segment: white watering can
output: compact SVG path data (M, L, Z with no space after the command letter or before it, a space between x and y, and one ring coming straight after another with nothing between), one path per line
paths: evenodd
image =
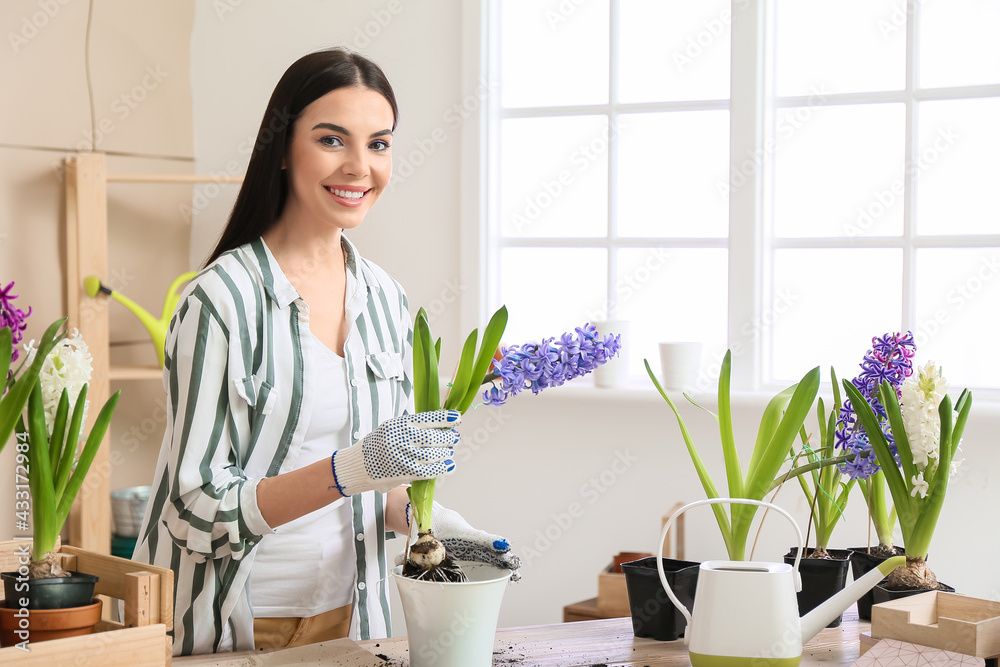
M799 619L796 593L802 589L798 564L805 547L801 531L787 510L763 501L731 498L714 498L692 502L673 514L663 528L657 562L660 580L668 596L687 621L684 637L693 667L796 667L800 662L803 645L897 567L905 564L905 556L891 557ZM747 504L770 508L786 518L794 526L799 546L794 564L739 561L706 561L700 565L693 608L690 612L677 598L667 581L662 562L662 545L675 520L686 510L699 506L722 503Z

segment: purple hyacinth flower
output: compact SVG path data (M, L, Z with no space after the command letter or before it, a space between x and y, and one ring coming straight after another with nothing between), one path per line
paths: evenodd
M885 409L879 399L878 388L884 380L895 388L898 397L903 381L912 374L912 360L915 353L915 344L912 332L879 335L872 339L872 347L866 353L860 365L861 373L851 381L870 405L888 442L897 466L901 464ZM874 458L868 438L858 421L855 412L849 400L840 408L835 434L835 446L846 453L853 452L857 454L854 461L839 465L841 472L850 475L852 479L865 479L880 469Z
M543 338L540 342L529 342L522 345L505 346L501 350L501 359L495 360L493 366L494 386L483 394L484 401L490 405L502 405L511 397L528 388L535 395L550 387L559 386L573 379L587 374L617 355L621 347L621 335L607 334L602 338L596 327L590 323L575 329L575 334L568 332L558 337Z
M11 293L14 286L13 281L0 289L0 328L10 327L12 335L12 346L11 363L19 358L18 343L22 340L26 325L26 319L30 316L32 311L31 306L26 313L11 302L19 296Z

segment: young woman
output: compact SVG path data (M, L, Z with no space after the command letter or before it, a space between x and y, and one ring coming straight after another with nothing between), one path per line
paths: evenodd
M412 328L403 288L379 267L362 258L343 232L357 227L388 185L391 174L391 145L398 114L394 93L379 66L357 54L337 49L305 55L287 70L272 93L234 210L207 267L188 285L169 328L164 374L170 412L152 493L134 557L175 571L174 655L292 646L347 636L364 639L388 636L390 628L385 540L389 531L408 532L409 520L405 483L451 473L461 414L452 411L412 414ZM456 558L481 560L516 570L518 562L503 538L470 528L455 512L435 510L435 531Z

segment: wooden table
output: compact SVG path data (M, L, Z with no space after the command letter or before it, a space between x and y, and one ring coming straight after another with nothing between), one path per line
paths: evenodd
M553 667L577 667L597 665L620 666L689 666L690 662L682 641L664 642L634 637L630 618L612 619L498 629L494 649L494 666ZM344 667L409 667L406 637L353 642L346 639L293 649L224 655L175 658L173 663L187 667L240 667L296 664L337 665ZM870 628L870 623L859 621L853 608L847 612L840 627L824 630L805 646L801 665L809 667L848 667L856 661L860 653L859 633Z
M682 640L665 642L634 637L630 618L608 619L499 629L494 647L494 666L555 667L576 667L596 665L621 666L689 666L690 662ZM856 661L860 652L859 632L870 629L870 623L858 620L856 609L847 612L840 627L824 630L804 647L802 666L848 667ZM360 647L387 657L393 666L408 667L406 637L356 642Z

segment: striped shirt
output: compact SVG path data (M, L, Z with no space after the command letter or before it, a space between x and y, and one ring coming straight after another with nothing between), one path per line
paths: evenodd
M236 651L253 649L252 613L246 588L257 543L272 532L257 506L256 489L260 479L284 473L309 462L297 462L314 404L315 370L303 362L303 341L309 333L309 307L290 284L261 238L222 255L187 285L171 322L165 345L164 385L168 398L166 431L154 475L153 489L133 559L173 569L175 575L174 656L215 652L227 624ZM346 315L351 327L344 348L350 387L349 421L355 442L385 420L412 410L412 331L405 292L384 270L360 257L354 245L341 236L356 289L346 298ZM385 637L391 634L385 549L385 495L372 491L352 496L355 567L351 637L361 639ZM315 577L312 571L289 572L288 577Z

